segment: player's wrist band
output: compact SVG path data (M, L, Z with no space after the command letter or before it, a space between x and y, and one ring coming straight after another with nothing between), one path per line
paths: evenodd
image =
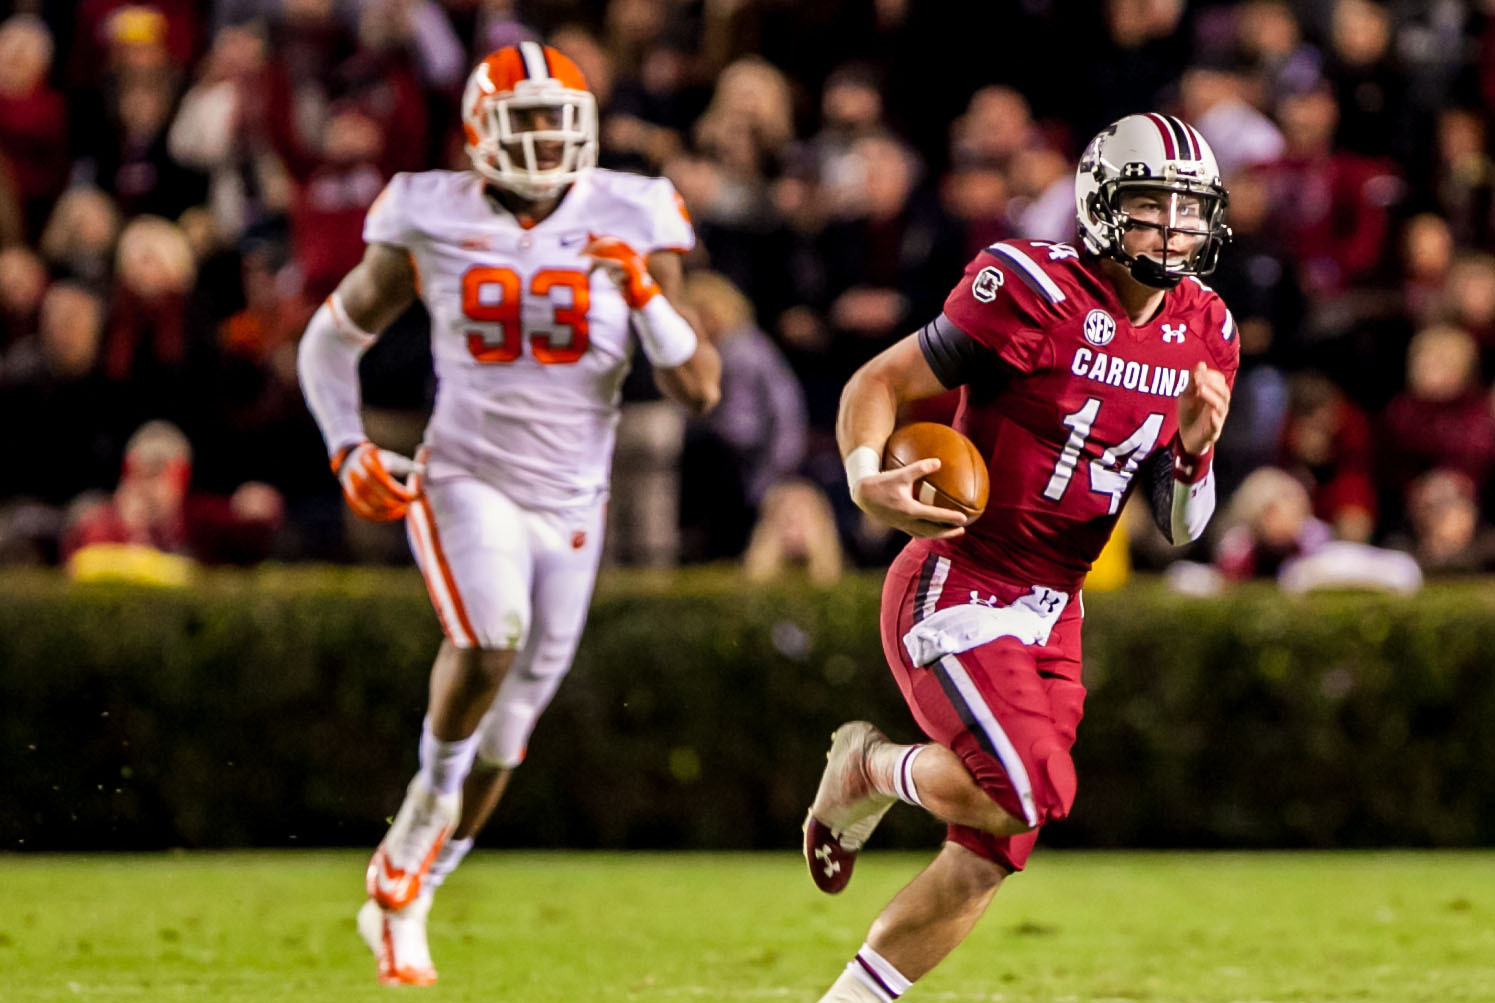
M697 335L689 323L663 295L655 295L642 308L631 310L631 316L645 355L654 367L668 369L683 364L695 354L698 346Z
M871 447L863 445L855 448L844 458L844 466L850 491L854 495L859 484L865 477L881 472L881 460L878 452Z
M1181 435L1176 433L1171 444L1173 459L1173 476L1175 480L1185 484L1196 484L1203 480L1210 471L1213 452L1212 448L1206 448L1201 454L1194 454L1187 451L1182 442Z

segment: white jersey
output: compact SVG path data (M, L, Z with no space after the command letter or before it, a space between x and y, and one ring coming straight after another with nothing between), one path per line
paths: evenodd
M581 252L591 234L617 236L642 254L693 248L695 237L674 187L666 180L594 168L577 180L549 217L527 229L485 194L481 177L467 170L397 174L367 213L364 241L407 248L415 265L420 295L430 315L432 350L437 381L435 409L425 432L429 478L441 478L444 469L468 471L495 485L520 505L538 510L590 505L606 493L622 386L632 353L628 308L617 286Z

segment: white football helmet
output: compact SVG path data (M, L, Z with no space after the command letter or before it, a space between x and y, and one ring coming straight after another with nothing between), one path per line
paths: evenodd
M556 49L529 41L497 50L477 65L469 76L462 102L462 117L467 151L474 169L490 181L526 199L544 199L554 195L597 163L597 104L576 64Z
M1154 113L1128 115L1102 130L1087 146L1078 165L1075 190L1078 222L1085 245L1095 254L1116 259L1140 282L1156 288L1171 288L1187 275L1207 275L1215 268L1221 248L1232 234L1223 220L1228 199L1214 154L1198 131L1175 117ZM1130 255L1123 246L1125 232L1142 226L1161 230L1165 248L1170 235L1182 232L1202 237L1197 247L1183 260ZM1135 219L1121 208L1123 194L1140 188L1170 194L1162 222ZM1179 218L1179 196L1192 196L1189 207L1198 211L1187 220Z

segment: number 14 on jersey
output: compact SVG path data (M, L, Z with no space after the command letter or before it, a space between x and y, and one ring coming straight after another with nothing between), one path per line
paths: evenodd
M1109 514L1116 514L1131 479L1140 465L1154 450L1165 416L1155 411L1124 441L1105 450L1099 459L1091 461L1089 473L1092 492L1109 495ZM1063 422L1071 431L1042 494L1049 501L1058 502L1062 499L1076 468L1102 404L1101 399L1090 397L1081 408L1063 418Z

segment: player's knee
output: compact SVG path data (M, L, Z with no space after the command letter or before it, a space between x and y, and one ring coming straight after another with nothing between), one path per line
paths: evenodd
M529 701L505 699L501 696L484 719L476 755L477 760L492 769L513 769L520 765L526 757L528 741L541 709Z
M957 898L974 901L990 896L1008 875L1009 871L999 863L958 844L947 843L941 854L946 858L945 874L952 891Z

